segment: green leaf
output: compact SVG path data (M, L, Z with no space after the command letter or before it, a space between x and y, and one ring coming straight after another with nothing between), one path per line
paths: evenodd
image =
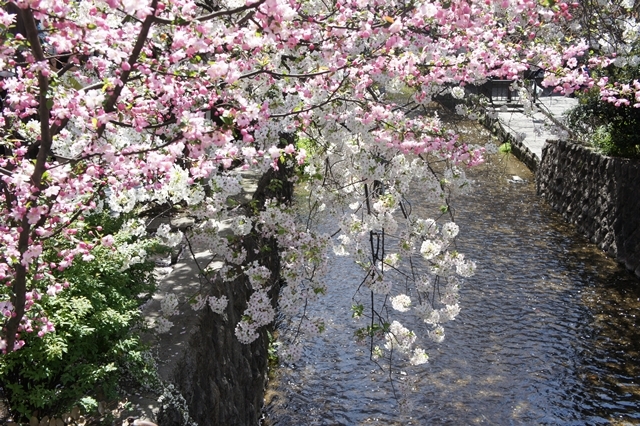
M499 146L498 150L500 151L498 152L504 153L506 154L511 152L511 144L507 142Z
M96 411L98 407L98 403L97 402L94 398L88 396L81 399L80 398L79 404L80 402L81 407L85 413L90 413Z
M360 304L353 304L351 308L353 312L352 315L353 318L359 318L363 315L364 309L364 305Z

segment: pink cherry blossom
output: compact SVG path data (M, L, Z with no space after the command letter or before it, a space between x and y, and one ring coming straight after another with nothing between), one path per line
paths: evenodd
M394 2L353 0L313 4L296 0L255 0L209 12L188 0L88 0L72 4L64 0L14 1L32 32L5 38L0 50L0 87L5 93L1 117L0 198L2 253L0 257L0 303L12 303L14 317L3 324L1 350L20 348L24 343L17 331L45 333L53 330L35 306L39 292L51 295L65 290L55 277L78 261L93 262L95 249L123 250L116 235L89 234L82 218L102 209L114 215L131 213L144 204L181 204L203 216L233 220L226 199L240 186L224 179L245 170L258 173L295 167L327 191L318 206L329 200L360 206L366 185L384 178L397 196L433 160L461 168L482 163L483 150L466 146L434 117L405 114L451 88L484 83L488 78L519 79L532 64L547 70L543 84L568 93L585 86L599 86L604 99L616 105L640 104L640 82L617 86L605 80L596 81L575 69L576 59L589 49L582 39L569 44L558 29L569 25L574 6L562 2L555 9L530 0L453 1L444 3L420 1L402 6ZM283 263L291 283L299 284L310 270L296 259L312 258L319 270L324 261L311 253L327 241L295 226L289 214L272 205L256 226L278 239L283 248ZM256 294L247 310L255 323L264 324L273 317L262 294ZM371 223L393 227L396 203L379 204ZM309 298L323 287L317 283L283 302L293 311L303 292ZM257 331L250 323L238 325L238 333L247 342ZM141 252L123 252L124 267L145 257ZM0 25L12 25L17 18L0 7ZM592 66L612 64L611 58L593 58ZM410 94L405 101L394 100L393 94ZM57 238L64 238L64 247L52 247ZM26 301L18 304L14 287ZM451 181L465 177L452 171ZM449 266L463 261L447 259ZM224 259L238 260L227 252Z

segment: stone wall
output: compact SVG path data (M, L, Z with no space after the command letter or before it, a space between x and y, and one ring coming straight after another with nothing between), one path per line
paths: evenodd
M553 208L562 214L566 220L573 224L594 243L610 256L615 258L640 277L640 161L603 156L583 146L565 141L548 141L543 149L542 158L537 169L536 178L537 192L547 200Z
M240 273L234 281L206 280L200 275L201 267L215 269L223 265L218 261L211 263L212 254L206 241L190 244L168 275L161 279L153 300L146 308L145 315L150 321L159 318L162 298L170 294L176 295L182 303L180 316L170 317L174 325L170 332L153 336L152 348L157 355L158 374L163 384L162 390L151 392L135 402L140 408L132 416L154 420L160 426L248 426L260 424L269 363L269 334L265 327L260 330L258 339L248 345L240 343L235 335L235 328L244 312L252 290L246 275ZM292 199L294 189L289 181L291 170L282 166L278 172L271 169L261 176L243 174L243 193L234 200L245 215L250 216L268 200L276 198L285 203ZM260 264L270 269L273 282L269 293L274 309L279 291L280 277L279 251L275 240L262 237L259 233L254 232L238 240L246 252L246 264L258 259ZM223 315L214 314L209 308L194 312L186 302L197 293L216 296L226 295L230 301ZM224 236L230 231L221 223L220 233ZM172 221L172 227L179 227ZM185 221L188 232L189 222Z
M157 418L159 426L184 426L196 423L200 426L246 426L259 424L263 403L264 391L267 381L268 353L268 339L266 331L262 330L258 339L249 345L241 344L234 334L235 326L239 321L250 292L246 283L240 281L227 284L225 294L230 297L225 317L215 314L208 308L202 315L195 331L191 334L185 351L175 365L168 381L173 384L184 402L184 409L178 404L174 403L162 406ZM169 400L171 395L164 397Z

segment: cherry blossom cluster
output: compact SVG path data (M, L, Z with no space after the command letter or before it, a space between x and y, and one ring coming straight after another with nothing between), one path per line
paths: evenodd
M275 317L275 311L271 303L270 297L265 289L261 289L253 292L247 304L247 307L243 314L242 320L236 325L235 334L239 341L246 344L250 343L258 337L258 332L259 328L268 324L272 323Z
M198 242L209 246L226 263L220 273L226 280L239 276L248 255L218 233L223 224L234 223L236 238L247 236L255 228L263 237L277 239L287 282L280 305L306 319L305 302L326 290L321 280L329 238L307 226L296 226L297 216L275 201L254 218L242 217L233 208L243 172L262 174L272 169L299 167L298 180L307 186L312 212L345 213L338 221L343 234L336 250L351 253L366 268L369 286L386 293L385 269L402 260L404 251L371 257L370 239L412 230L398 218L411 184L423 185L428 199L445 205L450 193L468 188L463 169L482 162L483 149L466 145L434 115L420 113L437 95L448 92L459 98L464 87L495 77L518 79L531 64L547 69L547 84L560 84L566 92L580 84L573 60L585 51L585 42L566 43L557 29L568 27L574 5L547 5L531 0L455 0L444 2L265 0L222 2L214 9L191 0L54 0L42 1L0 0L0 90L3 94L0 121L0 212L1 216L0 302L12 304L12 316L2 322L2 340L11 350L19 347L18 329L37 329L23 326L25 320L46 325L46 313L28 307L27 295L42 285L57 293L58 273L77 261L92 261L92 250L110 248L123 259L122 269L146 258L146 249L113 236L84 233L83 216L102 211L114 215L135 213L140 206L179 205L197 217ZM245 342L273 316L264 300L267 288L257 288L237 329ZM439 271L458 269L467 276L472 268L459 254L440 250L431 260ZM60 238L59 259L48 259L46 243ZM171 246L182 237L162 229L157 237ZM223 312L222 295L210 308Z
M245 269L245 273L249 279L250 284L252 288L257 290L266 286L271 276L271 271L265 266L260 265L254 262Z
M464 167L478 163L483 150L478 147L464 147L477 153L463 157L452 156L448 150L419 151L419 156L404 154L395 147L375 148L365 142L370 136L362 122L347 121L346 127L326 125L323 134L306 133L317 142L319 153L312 153L305 170L308 176L304 182L312 200L307 204L316 206L318 213L330 208L329 215L340 213L333 251L339 255L351 255L365 272L362 284L373 293L382 297L377 313L369 317L381 316L387 296L392 308L401 313L410 312L431 327L424 335L437 343L445 337L442 323L455 318L459 312L458 291L461 281L454 280L454 276L469 277L473 275L475 264L456 251L449 249L460 230L454 222L439 224L437 220L415 218L410 214L407 200L416 187L422 188L420 195L426 201L445 205L453 195L468 192L472 184L465 176ZM424 363L429 358L423 348L411 348L417 335L396 320L391 320L397 330L387 330L384 324L364 329L360 337L384 338L386 343L374 350L374 357L383 355L383 348L391 353L395 347L414 364ZM408 260L425 259L428 274L417 276L414 270L403 275L397 273ZM425 119L436 133L442 124L436 116ZM414 284L408 287L412 295L397 292L400 281L406 293L409 280ZM317 172L322 168L329 169L323 176ZM286 312L290 304L281 304L281 309ZM392 249L392 241L397 241L397 252ZM299 294L290 291L287 297L292 298ZM455 146L457 139L453 134L451 147ZM363 312L356 312L355 316L362 317ZM430 163L439 163L437 169ZM454 284L445 285L448 279ZM322 178L324 185L317 185ZM431 287L425 283L434 281Z
M218 297L214 296L204 296L201 294L197 294L193 299L191 306L193 310L197 311L202 309L208 304L211 310L216 314L223 315L228 303L228 298L225 296Z
M627 107L640 108L640 80L634 80L629 83L622 83L618 82L608 83L608 78L603 77L598 83L602 100L613 104L617 107Z
M285 315L279 329L279 353L283 360L296 361L302 353L305 340L324 331L325 318L310 315L308 309L313 302L317 302L319 297L327 291L323 278L326 272L328 258L325 254L329 248L329 237L309 229L295 217L296 210L290 206L280 204L273 200L267 200L264 208L256 218L256 229L264 236L274 237L279 248L281 287L278 299L278 310ZM241 341L250 342L258 336L256 328L270 322L256 321L255 312L261 313L260 318L273 319L270 307L265 305L263 298L251 298L248 302L245 317L235 332ZM253 289L259 289L265 286L272 274L263 266L255 263L245 270ZM259 291L265 294L269 287Z
M152 324L155 329L157 333L161 334L166 333L172 328L174 323L168 319L175 315L180 315L180 310L178 309L179 303L179 299L175 294L169 293L162 298L160 305L160 311L162 316L156 319Z
M168 247L174 247L179 245L183 240L183 236L182 232L171 232L171 226L167 224L161 224L158 228L156 232L156 236L162 244Z

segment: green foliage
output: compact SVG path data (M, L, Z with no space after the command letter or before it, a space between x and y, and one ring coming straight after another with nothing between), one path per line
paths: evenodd
M282 180L276 178L272 178L274 179L271 179L268 185L268 189L274 192L276 192L282 190L283 186L283 184Z
M353 312L352 315L352 317L357 319L362 317L364 312L364 305L360 304L353 304L351 308Z
M504 154L508 154L511 153L512 148L510 143L506 142L506 143L501 144L498 149L498 151Z
M0 377L13 415L19 418L29 418L36 410L40 416L60 414L77 405L89 413L96 407L98 396L108 398L116 396L117 386L123 374L129 374L139 383L154 374L144 353L145 348L135 330L141 330L143 320L139 307L155 290L155 280L152 274L153 262L146 261L123 268L125 257L110 248L99 245L91 251L95 259L87 262L78 259L57 277L59 282L67 281L70 287L54 297L44 296L39 304L55 327L55 331L41 337L26 335L26 345L20 350L0 357ZM88 219L87 232L96 232L102 225L102 233L115 233L121 226L123 220L101 216ZM126 244L149 253L159 249L154 241L127 236L115 239L118 244ZM50 242L45 256L52 256L69 242L62 238Z
M385 322L385 323L381 324L375 323L371 325L357 329L354 333L355 337L356 337L357 341L362 341L368 338L373 337L384 334L389 332L391 324Z
M304 149L308 152L306 153L311 153L315 151L317 148L317 143L313 140L307 137L301 136L299 136L296 141L296 145L298 149Z
M278 353L277 338L271 332L267 331L268 341L269 339L268 348L268 357L269 375L271 376L279 366L280 361Z
M615 155L616 149L611 133L611 125L602 125L598 126L592 136L592 141L593 145L606 155Z
M567 113L567 122L576 137L583 142L590 144L598 149L605 155L632 158L640 158L640 134L638 130L640 126L640 109L629 106L617 106L601 100L597 89L593 89L587 92L579 94L579 104Z

